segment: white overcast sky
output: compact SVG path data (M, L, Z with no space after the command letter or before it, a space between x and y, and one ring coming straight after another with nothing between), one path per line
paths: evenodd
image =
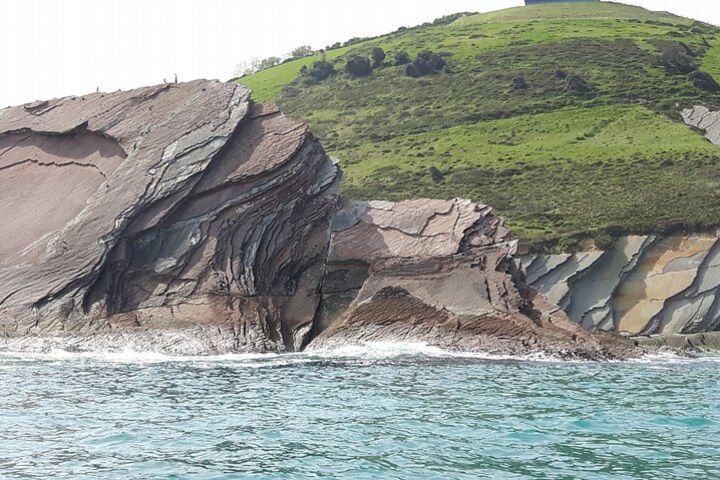
M0 0L0 107L41 99L93 92L98 86L103 92L171 81L177 72L180 81L198 78L230 78L236 64L251 57L263 57L282 54L303 43L318 48L356 36L373 36L391 31L400 26L412 26L446 14L462 11L489 11L523 4L521 0L154 0ZM643 6L653 10L664 10L720 25L720 3L716 0L628 0L624 2Z

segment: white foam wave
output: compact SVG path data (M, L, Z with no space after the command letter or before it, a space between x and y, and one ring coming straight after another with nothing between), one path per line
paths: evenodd
M130 349L125 349L114 351L85 351L81 352L53 349L46 352L18 352L10 351L0 352L0 356L22 359L35 360L61 361L84 360L93 360L116 363L157 363L180 362L245 362L274 360L279 358L283 355L271 353L265 354L245 353L238 353L215 355L177 355L148 351L138 351Z
M317 361L351 361L355 360L374 361L408 358L458 358L488 360L560 361L558 359L541 353L523 356L497 355L487 353L447 351L435 346L417 342L400 343L392 342L366 342L361 344L347 345L335 348L313 350L308 352L279 354L275 353L232 353L217 355L176 355L150 351L139 351L128 348L120 350L72 351L55 348L45 351L24 352L20 351L0 351L0 357L9 357L19 359L49 361L67 361L88 360L113 363L135 363L144 364L181 362L234 364L246 367L260 367Z
M308 354L327 359L336 359L355 358L371 360L379 360L403 357L455 358L487 360L516 360L539 361L558 361L558 358L542 353L538 353L523 355L501 355L479 352L464 352L447 350L421 342L364 342L360 344L345 345L337 348L312 350Z
M716 362L720 363L720 353L715 353L711 352L705 353L698 353L690 355L685 355L670 351L663 351L644 355L638 358L628 360L629 363L646 364L676 364L694 362Z
M410 358L465 359L491 361L519 361L553 363L596 363L588 360L568 360L540 352L526 355L502 355L478 352L466 352L448 351L426 343L414 342L401 343L393 342L366 342L325 349L320 349L298 353L233 353L214 355L187 355L171 354L149 351L139 351L128 348L119 350L71 351L55 348L42 352L0 351L0 357L29 360L52 361L62 362L84 360L112 363L147 364L189 362L200 365L215 365L220 364L251 368L259 368L322 361L377 361ZM720 363L720 354L711 354L692 356L679 355L672 352L661 352L630 360L626 363L639 364L665 364L707 361ZM619 360L608 363L624 363Z

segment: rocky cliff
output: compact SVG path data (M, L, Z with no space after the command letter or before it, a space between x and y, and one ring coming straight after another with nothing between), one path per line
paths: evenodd
M615 339L591 335L573 323L556 306L526 290L512 259L518 244L500 217L493 215L491 208L464 200L451 201L431 200L415 200L398 203L382 202L345 203L335 216L318 326L324 329L310 345L311 349L334 347L358 341L420 341L451 350L478 351L502 354L524 354L534 352L548 352L568 357L605 358L632 355L631 347Z
M247 89L218 82L199 81L144 88L132 91L53 100L0 111L0 217L6 226L0 233L0 332L9 337L54 333L101 333L138 329L142 331L191 328L199 350L295 350L306 340L317 303L340 172L305 126L295 122L273 109L251 104ZM156 341L151 334L143 342Z
M524 257L522 262L527 275L527 282L564 310L572 320L590 330L599 330L637 334L690 334L720 330L720 243L716 234L702 235L661 237L649 236L632 236L620 238L612 249L605 252L591 252L572 254Z
M246 88L212 81L199 81L33 103L0 111L0 219L6 227L0 233L0 333L7 348L136 348L185 353L291 351L367 341L423 341L450 349L518 353L540 351L594 358L621 357L633 354L629 345L585 332L551 304L527 291L513 262L515 239L490 208L467 201L433 201L338 203L339 170L307 128L270 107L252 104Z

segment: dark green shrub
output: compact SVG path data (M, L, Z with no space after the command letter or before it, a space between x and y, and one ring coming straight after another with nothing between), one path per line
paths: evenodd
M317 82L323 81L336 73L334 66L329 62L325 60L319 60L321 61L314 62L310 70L309 74L312 79Z
M408 76L415 78L422 76L423 75L419 72L414 63L408 63L405 67L405 74Z
M304 65L300 69L300 77L305 79L305 82L311 84L317 84L328 78L336 73L334 66L329 62L325 60L321 60L313 63L310 68Z
M364 77L370 75L372 72L372 68L370 62L367 58L359 56L352 56L347 62L345 67L345 71L349 74L356 77Z
M373 65L374 67L378 67L382 65L386 57L386 53L385 52L382 48L378 47L374 47L372 50L371 54L373 61Z
M569 75L566 79L566 90L572 92L580 94L585 94L590 93L592 89L585 79L580 76L576 75Z
M424 51L419 53L415 61L417 63L421 63L425 65L428 72L429 73L437 72L441 70L446 66L446 62L440 55L433 53L429 51Z
M443 181L444 180L444 176L440 170L436 167L435 166L431 166L428 170L432 179L435 183L439 183Z
M410 58L407 52L405 51L398 51L400 52L396 52L394 57L395 59L395 64L398 65L405 65L409 63L410 63Z
M512 85L514 90L523 90L528 88L528 85L525 79L521 76L517 76L513 78Z
M446 66L446 61L439 55L428 51L424 51L419 53L414 61L406 65L405 73L409 76L416 78L421 76L433 74L443 70Z
M697 88L713 93L720 92L720 84L709 74L705 72L699 71L694 71L689 74L688 78Z

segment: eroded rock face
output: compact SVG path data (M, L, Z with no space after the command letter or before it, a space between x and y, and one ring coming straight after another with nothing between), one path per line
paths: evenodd
M576 254L523 257L528 283L566 311L570 319L593 331L624 332L632 334L690 334L713 331L720 329L720 280L720 243L716 234L668 237L634 236L620 238L613 248L606 252L589 252Z
M310 345L311 349L330 348L350 343L387 341L424 342L446 349L504 354L524 354L543 351L573 357L594 358L623 357L631 354L631 347L618 341L591 335L573 323L556 307L525 288L512 260L517 244L501 218L493 215L491 208L464 200L445 201L415 200L399 203L377 202L348 203L338 212L334 223L319 326L323 329Z
M306 341L317 306L340 172L305 126L291 120L274 109L251 104L245 87L213 81L197 81L188 83L163 85L130 91L56 100L0 110L0 219L6 226L0 236L0 333L8 337L65 333L74 335L148 329L193 329L213 340L206 350L295 350Z
M416 200L404 202L338 202L339 169L304 125L294 122L272 107L253 105L244 87L209 80L42 102L0 110L0 220L6 227L0 233L0 347L26 349L69 348L84 350L102 350L126 347L172 353L284 352L374 341L419 341L445 348L509 354L547 351L573 357L595 358L622 357L634 354L631 344L590 334L569 320L561 310L526 288L513 260L517 242L491 208L464 200Z
M508 254L515 251L516 244L501 218L491 215L492 209L466 200L457 199L452 201L424 199L417 199L398 203L377 201L373 202L344 202L335 215L325 278L323 285L323 304L318 316L318 330L324 329L342 314L356 297L370 275L371 267L381 260L407 258L423 261L435 258L449 257L471 247L487 246L507 242L506 250ZM473 302L474 298L468 296L468 301Z

